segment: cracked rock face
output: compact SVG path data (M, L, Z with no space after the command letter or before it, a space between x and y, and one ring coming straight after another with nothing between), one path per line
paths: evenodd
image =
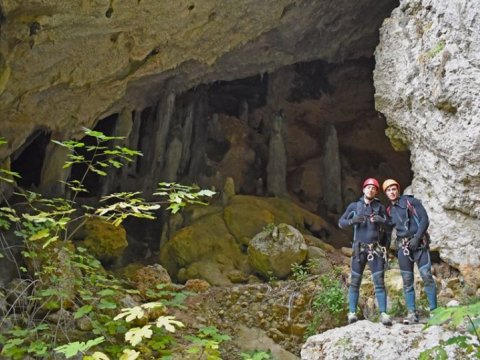
M82 126L92 126L100 117L110 114L127 105L143 107L165 88L185 90L198 84L219 80L229 80L271 71L281 66L320 58L333 62L371 55L377 40L377 32L381 22L395 5L395 0L324 1L284 0L252 1L216 0L192 1L169 1L141 0L129 2L116 2L104 0L67 2L54 0L22 1L3 0L1 4L0 71L0 110L2 114L2 134L9 142L9 148L2 149L2 158L19 148L25 139L36 129L52 131L55 138L67 138L78 134Z
M480 281L471 277L471 268L480 265L480 152L480 10L477 3L457 0L408 0L403 2L382 25L380 43L376 50L376 69L374 74L376 109L385 114L390 127L387 132L393 144L410 149L414 179L410 190L421 199L429 212L433 247L438 248L443 259L456 266L478 286Z
M347 359L370 359L374 360L389 359L405 360L410 359L417 359L423 350L429 349L454 336L459 336L460 333L445 330L439 326L432 326L424 330L424 325L409 325L395 324L391 327L386 327L380 324L364 320L351 325L329 330L321 334L310 337L303 346L301 352L301 360L307 360L322 359L326 360ZM444 347L449 359L460 358L471 358L456 345L449 345ZM467 335L469 344L479 342Z

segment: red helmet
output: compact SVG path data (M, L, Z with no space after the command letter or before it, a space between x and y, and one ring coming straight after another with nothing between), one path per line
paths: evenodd
M362 189L366 187L368 185L372 185L376 187L378 191L379 187L379 182L374 178L369 178L365 180L363 184Z

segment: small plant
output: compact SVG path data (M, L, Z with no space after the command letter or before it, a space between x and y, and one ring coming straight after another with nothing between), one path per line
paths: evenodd
M299 282L303 282L308 278L309 274L307 266L301 265L303 264L293 263L291 267L292 273L292 275L295 281Z
M244 352L240 354L242 360L273 360L273 357L270 351L270 350L266 352L264 351L255 350L255 351L248 352Z
M312 321L309 325L305 334L305 339L313 335L317 332L320 325L330 323L334 323L331 325L337 325L341 322L342 315L346 313L347 309L346 302L346 293L342 282L339 278L341 270L335 269L330 273L322 275L319 280L320 286L313 296L311 308L314 313L314 317Z
M185 338L191 341L191 345L187 348L186 352L189 354L195 354L196 359L221 360L221 354L219 350L219 345L224 341L232 339L227 335L222 334L218 332L218 329L212 326L204 327L205 328L200 329L196 336L187 335Z
M480 300L475 303L462 306L445 308L440 307L432 311L432 316L424 327L426 328L432 325L447 325L454 330L467 321L469 326L467 328L470 333L476 338L477 343L475 344L470 337L462 335L453 337L445 341L441 341L437 346L425 350L420 353L419 360L440 359L447 359L447 353L444 347L451 345L456 345L464 355L473 356L480 359L480 335L479 331L480 321Z

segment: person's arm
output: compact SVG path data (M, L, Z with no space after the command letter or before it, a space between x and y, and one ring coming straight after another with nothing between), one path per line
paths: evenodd
M355 215L353 210L352 209L352 204L349 204L349 205L339 220L338 225L341 229L344 229L351 225L350 221L353 216Z
M345 229L346 227L362 223L366 220L366 216L358 215L356 212L356 203L351 203L347 208L343 215L340 217L339 222L338 224L341 229Z
M414 236L420 239L421 239L427 230L429 225L429 220L428 215L424 207L418 199L412 197L411 202L416 212L416 218L418 222L417 225L417 230ZM411 214L412 218L414 215L415 214ZM414 220L415 219L411 219L411 221Z

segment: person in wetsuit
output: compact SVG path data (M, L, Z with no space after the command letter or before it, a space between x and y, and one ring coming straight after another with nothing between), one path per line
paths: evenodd
M379 189L379 184L377 180L373 178L367 178L363 184L363 196L358 199L358 201L350 203L344 213L340 218L338 224L340 228L344 229L353 225L353 235L350 282L349 291L349 312L347 317L348 323L352 323L358 320L356 313L362 276L367 262L371 271L375 289L375 293L380 313L380 321L385 325L392 325L390 317L386 312L387 297L384 282L385 263L387 259L385 244L381 244L384 229L383 227L387 220L385 207L375 197Z
M389 227L395 228L397 237L396 239L397 245L399 266L401 271L405 301L408 313L403 320L403 324L410 324L418 321L415 303L414 276L414 264L416 263L423 281L425 291L429 304L430 311L434 310L437 306L436 285L431 272L431 262L429 248L429 239L427 231L429 224L429 219L425 209L419 200L412 196L408 195L400 195L400 186L398 182L393 179L388 179L383 182L382 187L390 203L387 209Z

